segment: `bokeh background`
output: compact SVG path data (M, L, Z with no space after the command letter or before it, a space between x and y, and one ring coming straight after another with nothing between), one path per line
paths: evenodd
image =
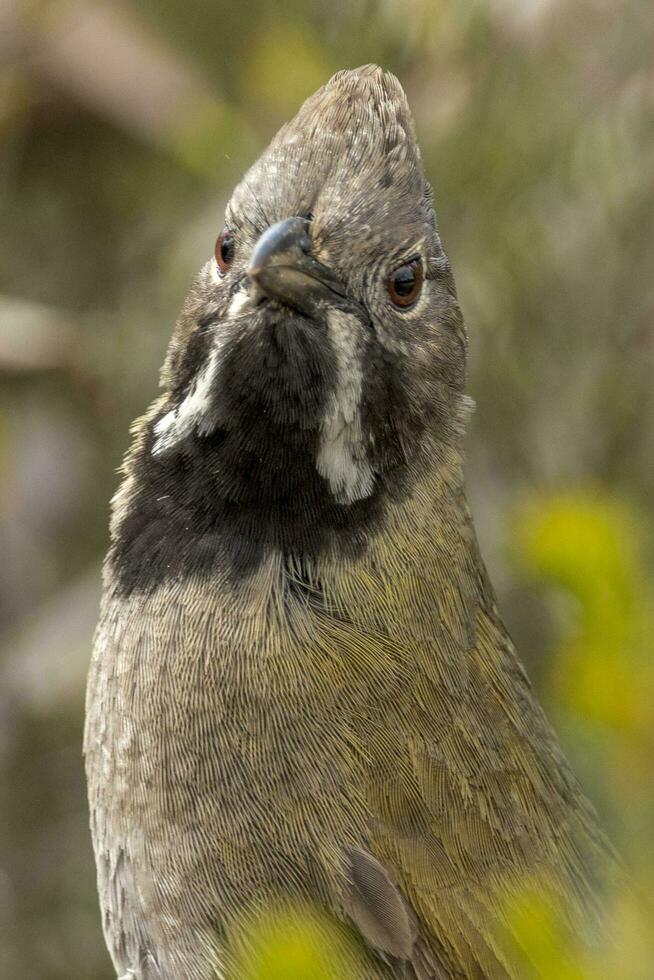
M154 396L167 338L192 276L212 250L231 188L277 128L335 70L375 60L398 74L408 92L470 335L470 392L477 402L468 442L470 493L483 548L508 624L580 776L636 875L641 898L616 897L616 917L630 953L618 962L607 955L561 972L560 937L541 909L523 915L536 977L654 977L654 950L639 936L654 864L654 503L654 6L650 0L310 0L126 0L120 2L0 0L0 976L20 980L108 980L112 974L100 934L81 762L83 688L99 594L100 561L107 544L108 505L131 422Z

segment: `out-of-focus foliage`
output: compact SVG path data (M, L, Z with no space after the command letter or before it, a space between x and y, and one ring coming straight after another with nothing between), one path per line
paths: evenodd
M625 844L637 845L639 868L648 863L654 873L654 782L651 775L654 752L654 579L646 562L647 544L642 537L648 526L643 516L630 510L623 502L578 490L541 497L536 496L520 509L514 525L514 546L523 565L555 589L561 638L553 648L550 664L551 680L548 696L559 726L569 731L578 747L602 749L604 765L597 767L597 758L580 756L577 767L586 769L585 782L594 786L597 798L605 803L613 824L621 824Z
M507 622L579 774L645 889L651 879L653 826L652 665L654 374L654 7L650 0L352 0L346 2L246 0L0 0L0 647L0 975L22 980L84 980L111 977L97 912L80 756L83 685L99 589L99 563L107 542L107 508L130 423L153 396L167 338L188 283L213 246L231 188L275 129L332 70L376 60L399 75L408 92L470 335L470 390L478 404L468 443L470 493L481 541ZM563 974L555 963L558 932L548 948L533 901L522 906L525 936L540 937L544 976L631 977L654 960L639 945L629 897L616 898L628 955Z
M604 933L590 942L577 935L565 917L557 912L555 904L548 901L547 891L540 887L526 886L507 907L506 915L512 929L515 952L513 963L515 974L521 980L649 980L654 953L651 924L642 903L642 896L631 885L617 888L610 902L610 917Z
M654 694L654 660L648 647L654 633L654 587L642 558L640 528L644 524L619 503L577 493L532 500L521 515L515 534L523 561L539 575L562 590L576 603L567 613L573 624L556 657L554 665L559 707L579 717L581 721L618 731L619 738L647 742L652 739L652 709Z
M250 945L237 958L233 974L241 980L332 980L337 977L345 980L358 978L364 968L363 957L352 936L324 917L316 910L303 908L291 908L273 916L262 917L249 924Z
M592 958L580 949L574 934L565 940L565 924L555 920L538 895L528 895L512 910L525 946L540 966L541 975L555 980L609 978L644 980L650 976L654 959L654 684L654 579L645 560L647 523L622 501L580 489L533 497L519 508L514 524L514 547L520 564L549 585L557 599L560 634L550 660L551 682L544 693L560 730L566 733L579 775L602 807L629 869L630 882L617 882L611 903L612 919ZM571 955L571 967L560 964L562 948Z

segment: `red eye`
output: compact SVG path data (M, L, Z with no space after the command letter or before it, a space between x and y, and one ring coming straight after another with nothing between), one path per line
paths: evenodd
M421 257L415 257L406 264L399 267L392 272L387 281L387 288L392 304L399 308L405 309L413 305L421 292L424 277Z
M234 257L235 247L235 239L231 232L225 227L216 241L215 250L215 259L221 275L225 274L231 265Z

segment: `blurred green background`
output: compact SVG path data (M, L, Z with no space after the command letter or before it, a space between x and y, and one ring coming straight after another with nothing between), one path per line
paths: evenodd
M231 188L282 122L335 70L374 60L397 73L408 92L470 335L470 392L478 404L468 440L468 479L479 535L507 623L583 782L645 890L654 878L654 506L654 4L649 0L295 0L126 0L112 3L0 0L0 976L21 980L101 980L112 976L100 933L80 755L83 688L98 600L100 560L107 544L108 505L131 421L152 399L167 340L190 279L212 250ZM556 944L546 946L537 908L521 912L536 977L653 977L654 950L636 936L648 904L616 897L616 919L631 953L626 959L578 963L563 973Z

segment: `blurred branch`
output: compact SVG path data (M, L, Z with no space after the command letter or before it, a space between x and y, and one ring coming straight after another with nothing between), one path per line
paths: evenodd
M177 120L182 117L200 100L215 99L179 57L159 44L122 11L103 4L59 4L48 17L48 32L42 36L40 50L33 61L39 70L80 101L128 129L155 139L174 128Z
M15 0L0 0L0 23L4 39L0 39L0 50L5 60L20 60L29 73L138 138L173 151L186 166L206 172L206 157L215 161L216 145L225 129L245 130L228 105L193 68L184 58L156 38L124 10L105 3L54 2L47 5L40 19ZM198 138L210 146L204 152L197 146Z
M0 334L0 373L11 375L45 371L68 366L79 341L79 329L63 315L47 306L33 302L0 295L0 320L2 327Z

